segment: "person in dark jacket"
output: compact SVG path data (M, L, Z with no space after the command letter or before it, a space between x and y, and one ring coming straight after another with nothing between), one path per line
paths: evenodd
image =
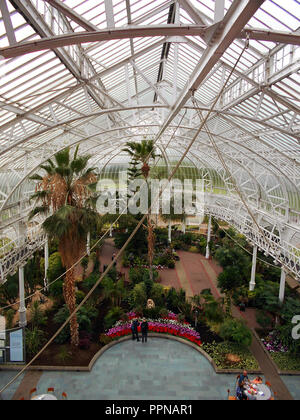
M148 327L148 323L145 318L144 320L143 318L143 322L141 324L142 339L142 343L147 342Z
M138 331L139 323L137 319L134 319L131 326L132 334L132 340L138 339L137 340L137 341L141 341L139 339Z

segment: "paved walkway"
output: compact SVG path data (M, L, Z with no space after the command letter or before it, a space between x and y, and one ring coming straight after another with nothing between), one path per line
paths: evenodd
M117 344L103 354L96 362L91 372L42 372L36 382L37 393L45 393L49 387L54 387L56 396L60 397L62 392L67 392L69 400L226 400L228 387L233 388L235 380L235 375L217 375L208 360L194 349L180 342L159 338L149 338L147 343L138 342L130 340ZM18 391L13 397L18 400L22 393ZM25 388L22 396L27 397L28 393Z
M201 255L181 251L178 253L181 259L180 262L180 267L176 266L176 270L180 279L183 267L184 268L183 279L188 279L188 287L186 290L188 297L191 291L195 294L199 294L203 289L210 288L214 296L217 298L221 297L221 293L217 287L217 278L222 269L212 260L207 260ZM279 400L291 400L293 399L289 391L284 382L278 374L274 366L268 358L255 335L253 333L253 341L250 349L257 360L265 377L271 384L273 389L276 393ZM249 327L253 329L257 328L258 326L255 315L255 310L248 309L244 312L240 312L239 309L233 306L232 311L233 316L235 317L244 319ZM186 283L185 281L181 280L183 288Z

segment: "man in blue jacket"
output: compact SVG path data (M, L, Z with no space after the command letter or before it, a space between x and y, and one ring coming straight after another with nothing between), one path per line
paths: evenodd
M142 343L147 342L148 327L148 323L144 317L142 324L141 322L142 341Z
M132 333L132 340L138 339L137 340L137 341L141 341L139 339L138 331L139 323L137 319L135 318L132 323L131 327Z

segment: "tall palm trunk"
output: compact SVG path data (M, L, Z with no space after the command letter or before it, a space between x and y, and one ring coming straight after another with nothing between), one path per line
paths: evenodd
M64 298L69 310L70 314L76 309L76 297L75 288L74 269L70 269L66 274L66 278L63 286L63 290ZM77 347L79 343L79 336L78 329L79 327L77 321L77 316L76 314L71 318L70 323L71 344L73 347Z
M148 214L147 218L148 230L148 255L150 270L150 279L153 280L153 264L154 250L155 242L154 238L153 227L151 222L151 218L149 214Z
M155 240L153 230L153 226L151 220L151 213L148 209L147 221L147 225L148 235L147 239L148 243L148 256L150 271L150 278L153 282L153 264L154 252ZM144 174L147 185L147 189L149 194L149 184L148 179L150 168L147 164L144 164L143 168L146 167L147 169L146 174Z

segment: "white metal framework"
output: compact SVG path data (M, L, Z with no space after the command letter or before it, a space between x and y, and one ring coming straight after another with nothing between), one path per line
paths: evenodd
M25 220L32 204L27 201L34 187L27 179L46 160L65 147L81 143L81 150L93 153L93 164L103 168L126 160L120 151L129 139L139 140L144 136L155 139L171 163L178 160L201 124L201 115L205 116L215 101L246 43L250 42L210 117L205 130L200 133L188 156L187 165L205 173L208 187L206 212L229 221L285 268L299 278L300 210L300 75L300 2L295 0L30 0L0 0L0 184L1 236L20 241L19 223ZM272 234L259 238L250 217L236 192L233 179L262 229ZM0 253L8 255L1 265L3 282L7 273L13 271L14 265L4 274L5 261L15 261L5 247ZM231 174L230 179L210 140L212 136Z

